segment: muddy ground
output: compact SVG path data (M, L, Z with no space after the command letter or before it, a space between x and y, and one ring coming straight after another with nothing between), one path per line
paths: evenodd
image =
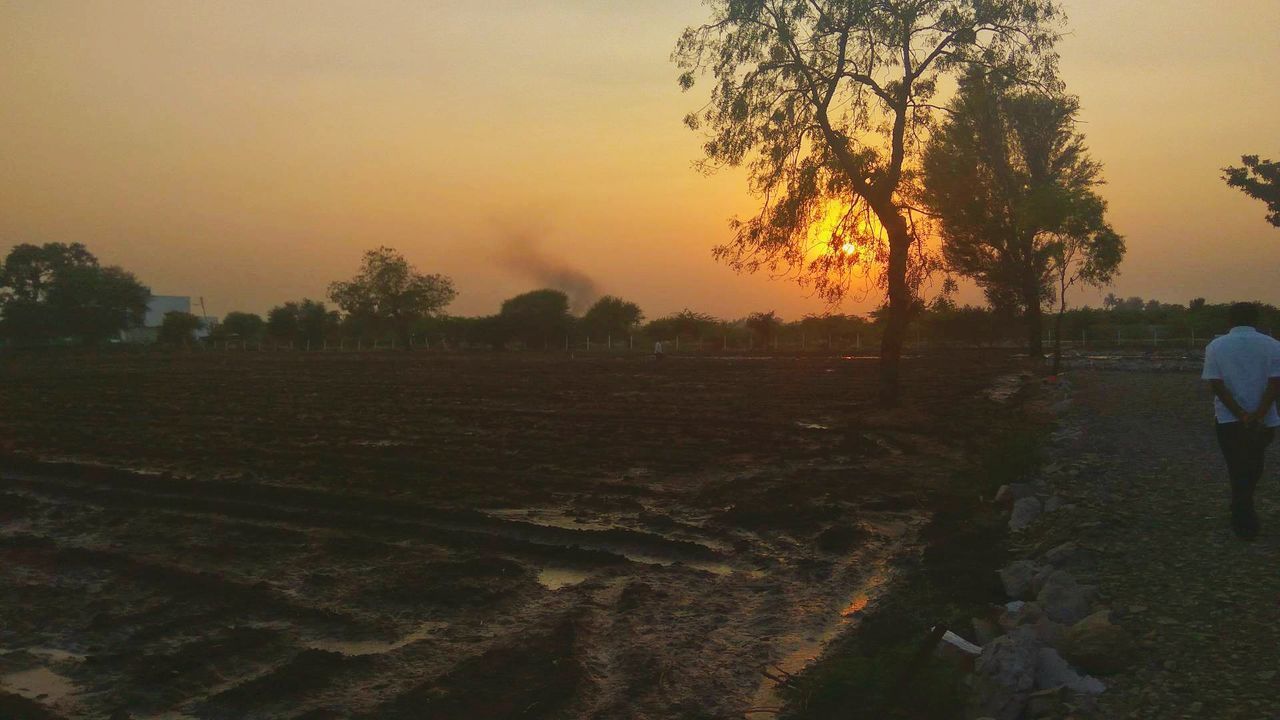
M721 718L775 703L760 667L798 668L893 582L896 564L913 553L932 489L953 476L996 408L985 393L1013 364L1008 357L962 352L908 361L910 396L900 411L874 411L875 362L840 358L665 358L497 354L217 354L0 355L0 716L151 718Z

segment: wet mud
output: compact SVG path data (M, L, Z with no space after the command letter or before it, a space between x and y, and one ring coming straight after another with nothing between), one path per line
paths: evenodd
M0 717L265 718L420 718L733 717L773 702L767 668L796 671L892 587L900 560L916 554L930 491L952 476L983 421L973 408L1010 361L980 354L913 359L907 369L913 392L899 411L875 410L875 364L837 358L703 359L578 358L538 355L319 354L0 356Z

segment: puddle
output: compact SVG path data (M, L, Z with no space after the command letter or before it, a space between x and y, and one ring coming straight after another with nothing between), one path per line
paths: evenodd
M540 570L537 579L539 583L549 590L557 590L563 587L579 584L591 577L592 573L576 569L547 567Z
M580 518L556 511L518 508L514 509L495 509L481 511L486 515L500 519L527 522L549 527L571 530L609 530L620 529L616 524L586 521Z
M87 659L85 655L54 648L41 648L33 647L24 649L26 653L48 659L54 662L59 662L70 661L81 662Z
M639 553L623 552L622 554L626 559L637 563L665 567L679 565L719 576L727 576L735 573L735 568L726 563L721 563L690 560L678 560Z
M393 651L428 638L440 630L448 627L450 623L438 621L430 621L421 624L416 630L398 639L390 641L368 640L344 640L328 639L312 640L307 644L307 648L339 653L350 656L378 655Z
M985 392L986 396L997 403L1006 404L1023 386L1027 375L1021 372L998 377Z
M819 657L827 645L854 624L859 616L886 585L890 576L882 569L869 576L834 617L814 618L819 624L805 632L799 632L780 637L776 644L782 651L780 657L764 668L765 675L752 698L744 715L747 719L775 715L783 703L778 691L779 684L789 676L798 674L808 665Z
M46 704L55 704L65 700L76 692L77 687L71 680L46 668L43 667L14 673L0 677L0 688L33 700L38 700Z

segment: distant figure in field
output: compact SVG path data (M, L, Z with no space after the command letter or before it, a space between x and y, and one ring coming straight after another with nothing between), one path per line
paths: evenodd
M654 351L654 355L656 360L660 360L664 358L663 346L663 342L660 340L655 342Z
M1227 465L1231 488L1231 526L1237 537L1248 540L1255 540L1260 528L1253 501L1256 486L1263 472L1265 450L1272 441L1280 421L1274 402L1280 395L1280 343L1254 329L1260 313L1256 303L1236 303L1229 308L1228 318L1232 326L1228 334L1216 338L1207 346L1202 378L1208 381L1215 397L1216 435Z

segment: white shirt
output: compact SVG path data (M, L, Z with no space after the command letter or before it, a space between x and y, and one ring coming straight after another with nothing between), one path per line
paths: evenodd
M1267 387L1269 378L1280 377L1280 342L1247 326L1236 326L1228 333L1213 340L1206 349L1202 378L1206 380L1222 380L1227 390L1246 411L1251 412L1257 408ZM1218 424L1239 421L1215 395L1215 413ZM1267 411L1264 422L1267 427L1280 427L1280 419L1274 403Z

